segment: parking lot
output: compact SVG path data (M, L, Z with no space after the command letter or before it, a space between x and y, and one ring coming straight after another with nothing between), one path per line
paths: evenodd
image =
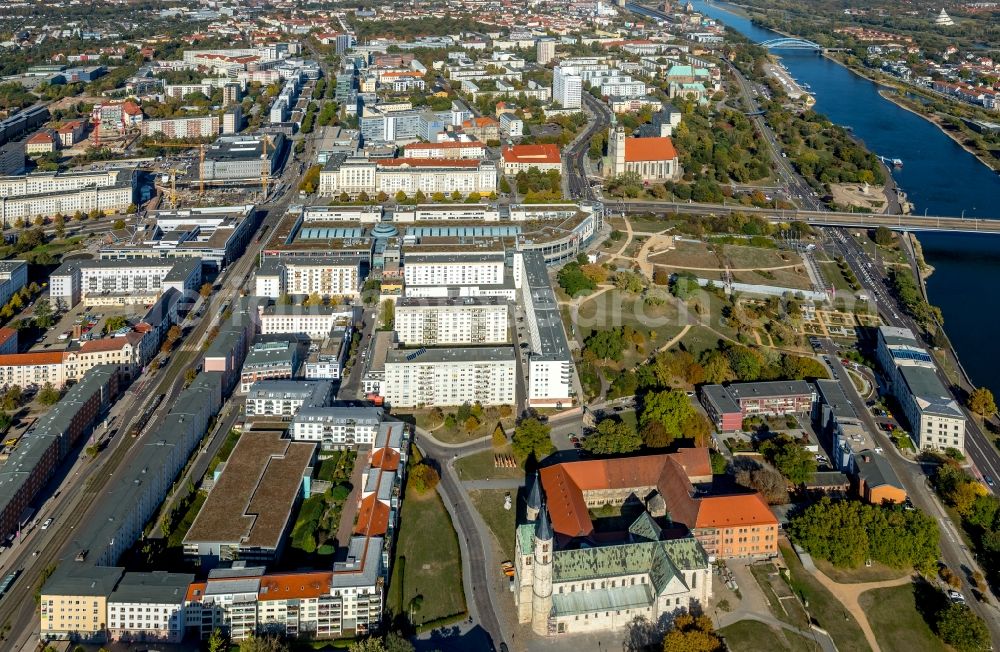
M64 349L73 341L85 341L102 337L104 328L109 320L115 317L121 317L133 326L147 310L144 306L108 306L86 307L81 303L60 316L58 322L42 334L31 347L31 351L38 352Z

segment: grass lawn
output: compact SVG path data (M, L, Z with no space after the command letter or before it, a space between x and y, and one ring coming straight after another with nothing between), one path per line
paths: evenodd
M390 610L397 614L409 613L412 602L414 624L420 624L466 612L466 606L462 578L460 550L456 533L444 505L436 492L427 496L417 497L410 492L402 504L401 525L396 548L388 604ZM417 596L422 596L421 600L413 601Z
M749 246L729 245L721 245L723 259L729 262L730 267L738 269L756 269L789 265L794 264L801 264L801 259L799 255L792 252L774 249Z
M775 565L769 564L755 564L751 566L751 573L757 581L769 603L773 614L780 620L784 621L798 628L804 628L808 626L808 618L797 599L790 595L790 589L778 573ZM784 600L779 598L784 596Z
M836 583L863 583L883 581L897 579L910 574L910 570L894 568L874 562L871 567L862 567L854 569L847 569L835 567L825 560L814 559L816 567Z
M494 461L495 451L491 449L460 458L455 463L456 470L461 480L506 479L523 479L525 474L523 468L496 468ZM500 454L512 454L510 447L500 450Z
M716 254L708 248L707 243L684 241L675 241L674 249L648 257L651 263L664 265L680 269L690 268L723 269ZM704 276L696 270L696 276Z
M473 431L468 431L463 423L458 423L453 427L448 427L447 423L438 425L440 421L434 421L431 416L431 409L415 410L407 414L418 427L431 432L433 437L442 442L455 444L469 442L492 434L498 422L502 424L506 432L512 433L514 422L513 418L501 418L495 408L486 408L479 424ZM441 408L445 415L456 413L459 406Z
M838 648L842 650L871 650L865 637L856 620L834 596L803 568L798 558L790 547L782 545L781 552L789 569L792 589L807 599L809 604L809 612L822 628L829 632Z
M810 652L820 650L819 646L813 641L790 631L776 628L761 622L752 620L742 620L719 630L718 633L724 637L727 648L733 652L775 652L779 650L794 652Z
M629 216L629 220L632 226L633 231L653 233L662 231L678 223L678 220L669 220L659 216Z
M903 586L870 590L861 595L859 599L860 606L866 613L879 645L884 652L912 652L917 650L929 652L942 651L946 649L944 645L934 634L916 608L914 588L911 584Z
M704 351L717 348L719 340L719 335L705 327L701 326L693 326L683 338L679 344L686 350L697 358Z
M617 328L628 324L645 337L641 351L635 347L630 347L625 353L623 360L623 368L631 368L680 332L683 327L681 323L677 307L671 300L657 306L647 305L640 297L616 290L610 290L580 305L577 317L577 324L585 340L594 331Z
M489 490L473 490L469 491L470 498L486 524L496 539L506 559L514 559L515 537L515 524L517 507L516 503L517 491L511 491L512 501L512 506L510 510L504 510L504 498L507 491L496 489Z

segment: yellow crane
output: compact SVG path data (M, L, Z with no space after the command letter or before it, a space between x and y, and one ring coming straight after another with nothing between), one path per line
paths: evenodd
M152 142L147 145L167 148L188 149L192 149L197 147L199 151L199 166L198 170L199 178L199 196L203 196L205 188L204 169L205 145L201 144L195 145L179 143L174 143ZM176 179L176 169L171 169L171 199L172 203L175 201L176 195L175 183Z

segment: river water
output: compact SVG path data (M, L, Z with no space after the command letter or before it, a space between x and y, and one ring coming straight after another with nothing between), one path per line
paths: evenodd
M904 168L894 170L892 175L914 205L914 213L936 215L1000 218L1000 176L968 153L931 123L879 96L878 85L811 51L778 50L786 69L800 82L807 83L816 100L815 110L828 116L834 122L849 127L875 154L903 160ZM936 269L927 282L931 303L942 307L946 331L975 384L990 386L994 392L1000 391L1000 312L1000 235L978 236L971 234L920 234L926 261ZM745 17L699 0L693 2L695 9L718 20L758 43L781 35L754 25Z

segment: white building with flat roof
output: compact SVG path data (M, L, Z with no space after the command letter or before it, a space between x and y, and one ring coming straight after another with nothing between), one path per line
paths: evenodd
M503 283L504 271L504 252L468 253L444 253L417 253L404 255L404 279L407 286L448 286L497 285Z
M300 409L292 422L289 432L291 438L296 441L316 442L325 449L351 447L359 445L373 445L383 417L383 409L374 407L357 407L341 405L322 407L309 407Z
M339 296L356 297L360 291L361 260L353 258L311 257L281 257L264 259L256 275L256 296L268 297L276 299L282 295L310 295L316 293L323 297Z
M517 371L513 347L482 347L478 348L449 348L388 351L385 366L385 378L382 394L391 406L398 407L433 406L451 406L477 402L483 405L513 405L516 400Z
M320 407L327 404L333 392L332 382L326 381L275 380L263 380L252 383L246 397L245 411L246 417L271 417L289 420L293 417L304 407Z
M407 346L425 345L432 346L467 344L499 344L509 342L508 330L509 314L507 301L496 297L463 297L459 298L401 298L396 301L395 316L395 328L400 344Z
M553 83L552 100L567 109L581 108L582 102L582 78L576 68L564 66L556 66L553 71Z
M165 291L172 288L183 294L187 290L196 291L201 285L202 260L195 258L140 258L125 260L74 260L64 263L50 275L50 298L68 308L74 306L82 299L88 305L126 305L151 303Z
M355 318L355 308L349 305L327 306L274 305L260 308L260 331L262 335L277 334L289 334L302 335L312 340L321 340L330 337L335 328L348 328L352 326Z
M120 168L115 170L96 172L41 173L0 177L0 220L4 227L10 227L19 218L29 220L39 215L52 216L58 213L69 217L77 212L88 213L96 209L105 212L124 211L133 202L135 195L136 172L135 168Z

